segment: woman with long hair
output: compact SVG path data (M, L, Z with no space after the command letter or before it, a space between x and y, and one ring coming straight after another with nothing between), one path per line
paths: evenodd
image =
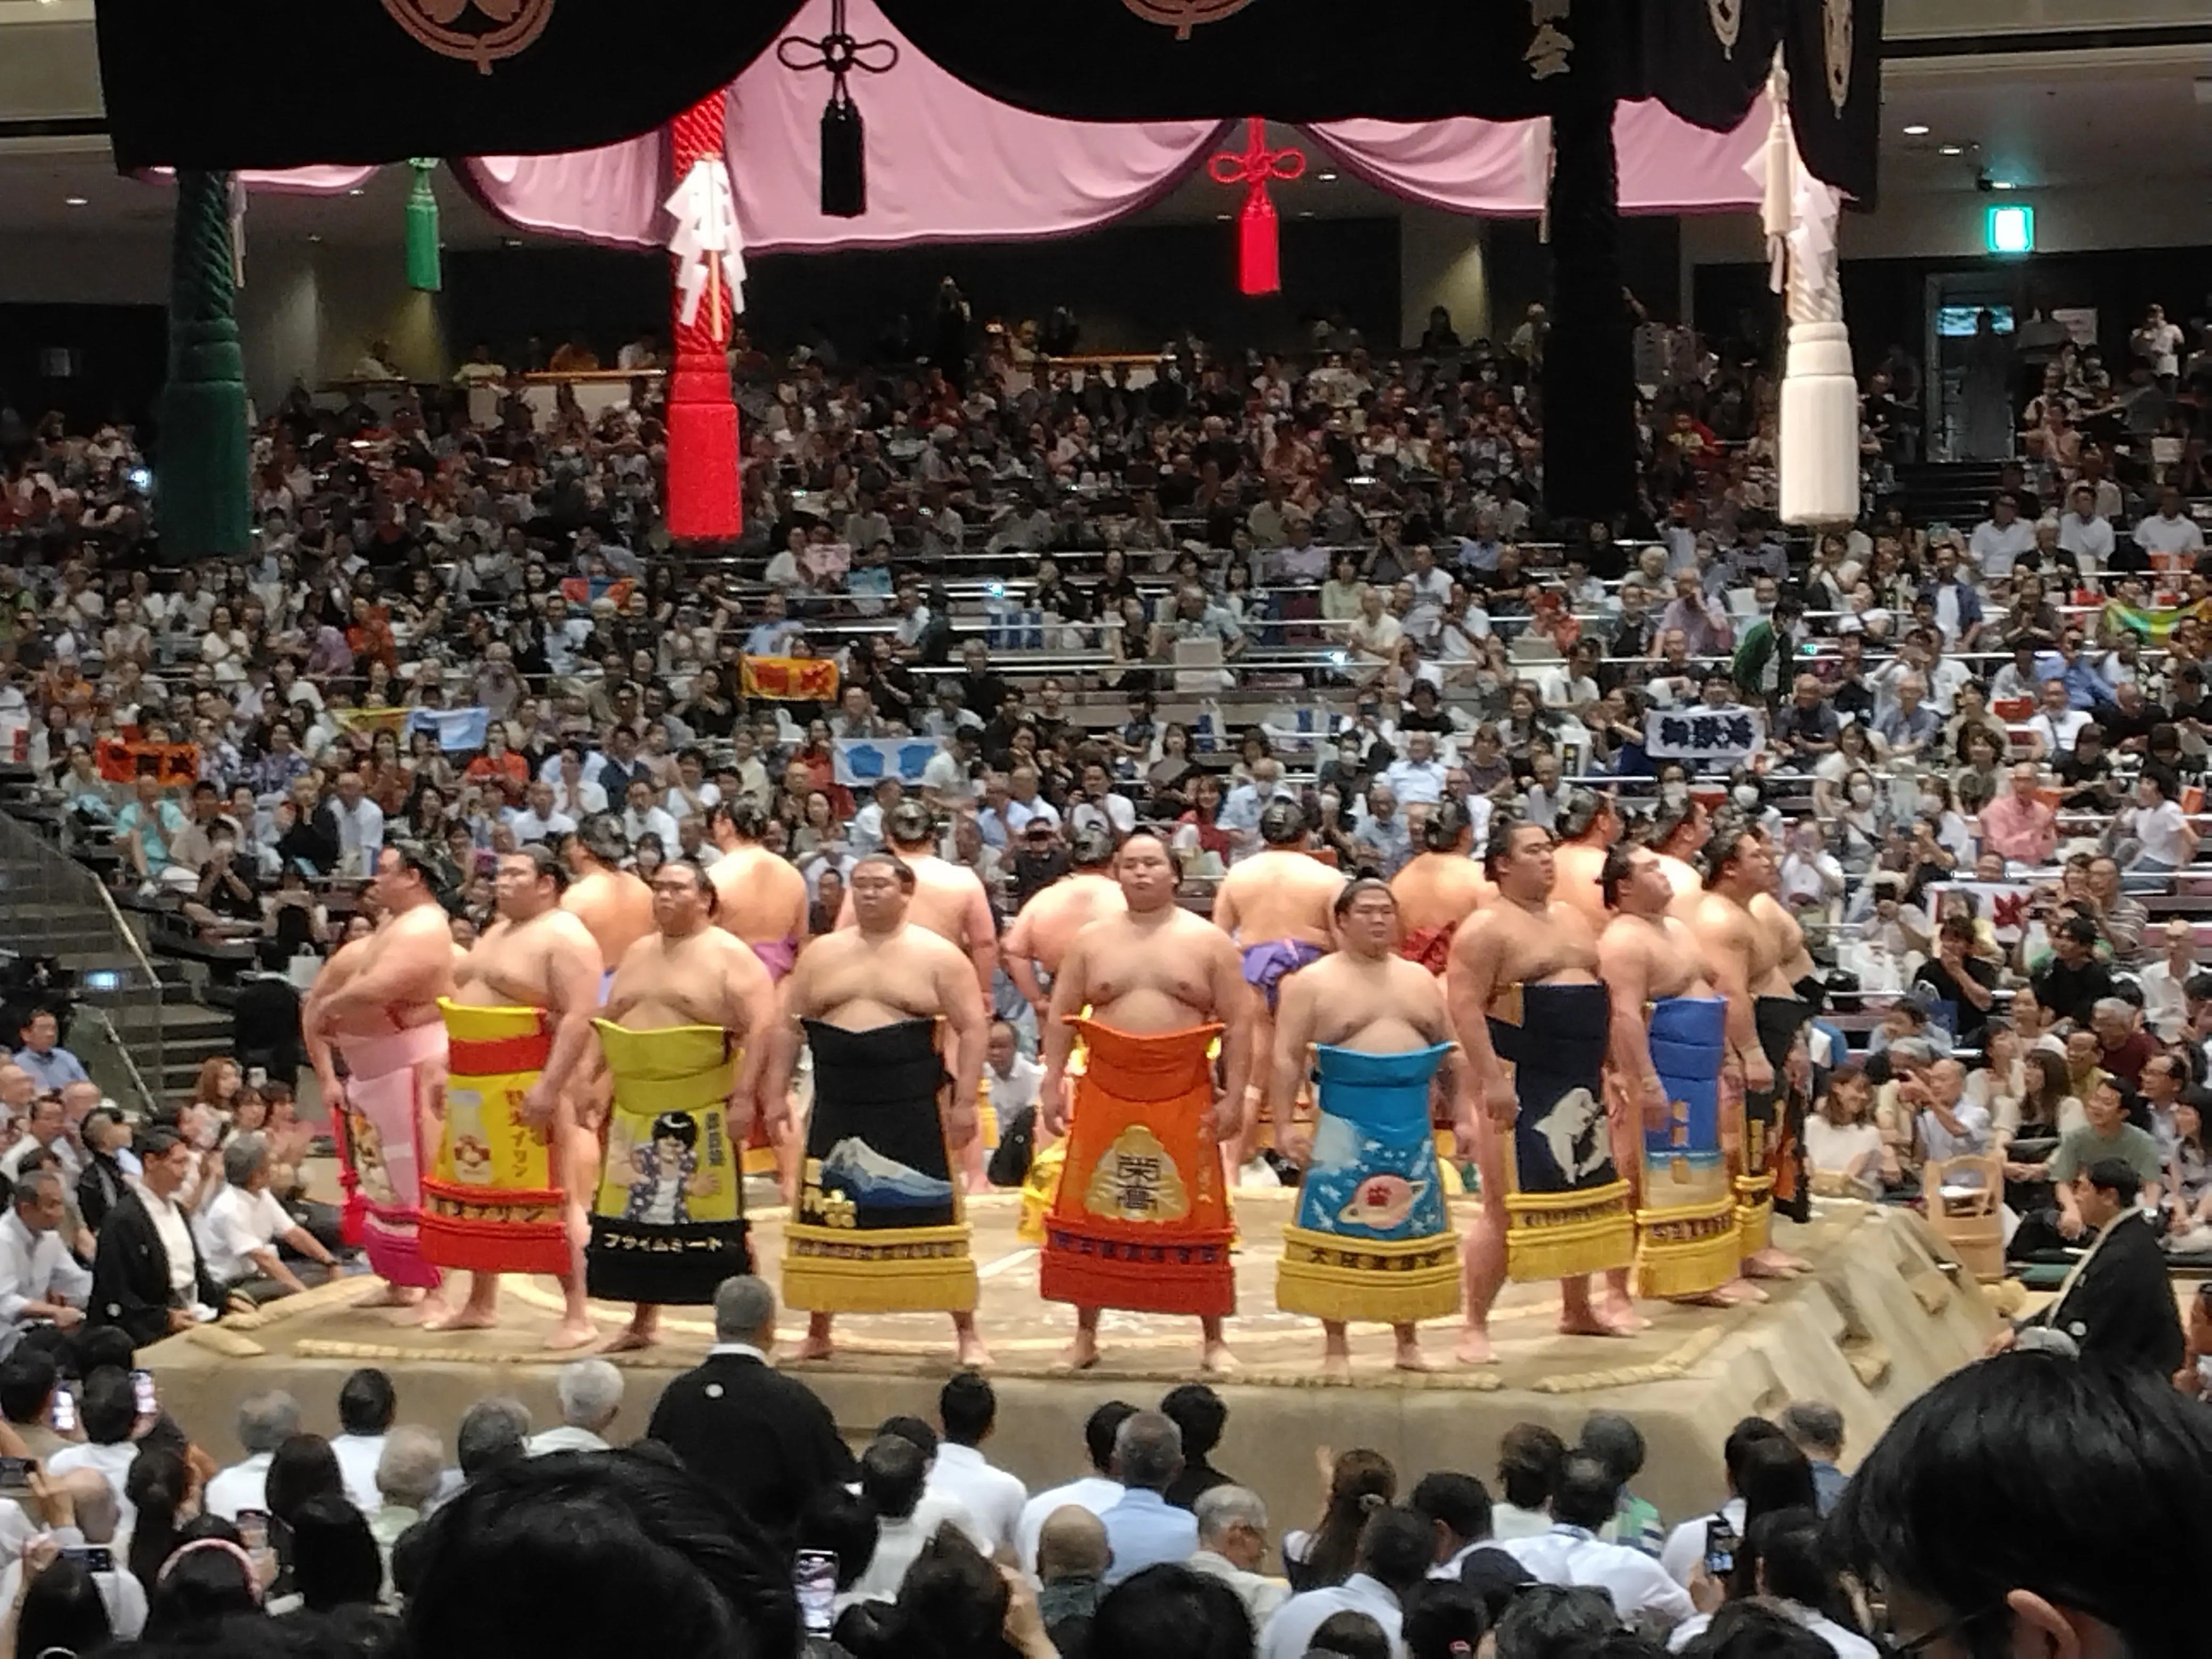
M227 1055L208 1057L201 1066L189 1105L206 1108L222 1123L228 1122L234 1101L244 1080L236 1060Z
M23 1659L88 1659L106 1649L114 1639L114 1632L100 1586L82 1562L62 1555L34 1572L28 1556L21 1569L27 1577L9 1616L13 1640L9 1651Z
M243 1547L237 1528L219 1517L200 1515L182 1528L148 1589L148 1614L143 1637L149 1644L205 1639L225 1618L260 1611L264 1590L258 1565Z
M2169 1160L2168 1182L2173 1227L2166 1243L2169 1250L2198 1252L2212 1248L2212 1157L2209 1157L2201 1106L2185 1094L2172 1107L2175 1140Z
M1341 1583L1353 1571L1359 1536L1371 1514L1392 1503L1397 1488L1395 1468L1380 1452L1364 1449L1352 1449L1331 1460L1325 1448L1316 1450L1316 1462L1325 1476L1325 1500L1321 1518L1312 1531L1288 1534L1282 1543L1285 1571L1294 1589L1300 1591Z
M167 1446L141 1449L129 1467L123 1490L136 1512L125 1565L150 1596L162 1565L175 1546L182 1525L198 1513L199 1486L186 1457Z
M1815 1192L1869 1200L1879 1197L1882 1186L1882 1136L1872 1121L1874 1091L1863 1068L1856 1062L1846 1062L1830 1075L1827 1088L1806 1124L1806 1149Z

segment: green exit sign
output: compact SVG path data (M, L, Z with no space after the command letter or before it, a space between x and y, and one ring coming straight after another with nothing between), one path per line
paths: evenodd
M1985 246L1990 253L2002 255L2024 255L2034 251L2034 210L2027 204L1990 205L1985 211Z

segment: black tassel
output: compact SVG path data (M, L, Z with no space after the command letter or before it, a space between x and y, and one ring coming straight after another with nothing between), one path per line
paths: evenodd
M1543 364L1545 504L1553 515L1613 520L1633 507L1637 495L1633 345L1620 262L1613 100L1577 98L1552 116L1553 159L1548 210L1553 264L1553 300Z
M821 120L821 212L827 216L857 218L866 211L864 122L856 104L839 88L826 104Z

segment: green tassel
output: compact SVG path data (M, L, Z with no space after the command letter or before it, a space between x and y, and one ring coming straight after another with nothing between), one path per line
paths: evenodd
M436 292L441 289L439 209L430 179L435 160L416 158L408 162L415 175L406 208L405 240L407 278L410 287L418 291Z
M235 309L229 173L179 171L169 318L168 374L161 398L155 511L162 560L172 566L209 556L236 556L251 548L247 402Z

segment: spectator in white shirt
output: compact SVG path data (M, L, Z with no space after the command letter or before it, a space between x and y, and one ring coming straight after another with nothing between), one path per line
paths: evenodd
M1105 767L1092 763L1085 766L1081 774L1079 798L1070 806L1068 819L1072 830L1079 832L1088 826L1097 825L1109 830L1117 842L1135 829L1135 808L1130 799L1114 789Z
M341 1432L329 1442L337 1460L347 1497L363 1515L374 1517L382 1503L375 1475L396 1415L397 1395L389 1375L379 1369L366 1366L351 1372L342 1385L337 1401Z
M43 1093L32 1102L21 1139L0 1160L0 1173L15 1181L27 1161L42 1152L50 1153L67 1187L72 1189L82 1171L82 1158L70 1144L67 1133L67 1109L60 1095ZM64 1085L72 1089L94 1087L88 1083Z
M1660 1565L1674 1582L1686 1588L1705 1556L1710 1522L1721 1522L1735 1538L1742 1538L1750 1495L1759 1496L1762 1511L1800 1503L1811 1506L1814 1502L1811 1467L1777 1425L1761 1417L1747 1417L1737 1423L1723 1445L1723 1462L1729 1496L1715 1510L1698 1514L1674 1527L1660 1553Z
M246 1396L239 1407L236 1434L247 1455L207 1480L203 1500L204 1512L235 1522L240 1510L267 1510L266 1483L270 1466L279 1446L301 1431L301 1411L295 1398L280 1389Z
M2138 522L2133 535L2138 547L2147 555L2168 555L2192 558L2205 550L2205 538L2199 526L2184 512L2181 491L2169 484L2160 491L2159 511Z
M1084 1437L1091 1472L1073 1480L1038 1493L1024 1506L1017 1525L1016 1547L1022 1571L1035 1579L1037 1542L1045 1521L1057 1509L1071 1504L1100 1516L1121 1500L1126 1489L1110 1476L1115 1437L1121 1423L1138 1409L1126 1402L1113 1400L1094 1409L1085 1424Z
M2134 807L2123 811L2116 832L2134 837L2139 848L2130 867L2137 870L2161 872L2178 870L2193 862L2199 838L2176 798L2179 792L2179 780L2164 766L2154 763L2146 765L2136 783Z
M64 1179L58 1168L48 1165L18 1176L11 1210L0 1222L0 1352L13 1347L27 1326L48 1322L66 1332L82 1325L91 1288L91 1275L71 1255L61 1232L67 1215Z
M2038 761L2054 761L2059 757L2071 753L2081 731L2093 723L2090 714L2071 708L2065 682L2052 678L2043 682L2041 708L2027 722L2032 753Z
M1311 1649L1313 1634L1334 1613L1348 1611L1366 1614L1383 1631L1395 1653L1402 1656L1402 1600L1424 1581L1433 1559L1432 1529L1426 1518L1407 1507L1386 1507L1375 1511L1362 1533L1354 1571L1342 1583L1303 1592L1287 1598L1261 1634L1256 1659L1300 1659Z
M986 1079L991 1108L1004 1133L1004 1127L1017 1113L1036 1105L1043 1070L1037 1061L1021 1054L1014 1027L1000 1019L991 1025L988 1050Z
M580 821L556 806L554 785L540 780L528 786L526 810L509 809L505 818L520 847L537 842L556 846L561 836L576 830Z
M1929 1066L1919 1079L1908 1079L1899 1084L1899 1101L1919 1107L1917 1127L1927 1158L1932 1162L1986 1152L1990 1147L1991 1114L1988 1109L1964 1100L1966 1070L1960 1061L1946 1057Z
M1435 756L1434 737L1429 732L1417 731L1406 734L1406 756L1388 767L1382 775L1401 806L1433 805L1442 799L1447 769Z
M2170 389L2179 372L2179 351L2185 337L2180 327L2167 319L2161 306L2155 304L2148 307L2142 324L2130 335L2130 354L2148 362L2154 375Z
M1620 1486L1601 1459L1577 1451L1565 1459L1551 1501L1552 1528L1539 1536L1511 1540L1499 1547L1542 1583L1603 1589L1612 1598L1617 1616L1626 1625L1645 1620L1669 1629L1697 1611L1686 1589L1671 1579L1657 1562L1635 1548L1599 1541L1595 1533L1615 1516Z
M1057 809L1038 793L1038 775L1033 767L1019 764L1012 769L1008 778L1009 798L1000 813L1008 837L1018 840L1031 819L1042 819L1058 830L1061 821Z
M2142 969L2139 977L2144 996L2143 1023L2164 1042L2179 1042L2188 1024L2188 1003L2184 987L2197 971L2194 926L2186 917L2172 917L2164 923L2164 956Z
M526 1443L526 1453L532 1457L561 1451L605 1451L612 1449L604 1436L621 1411L625 1387L622 1371L604 1359L589 1357L564 1364L556 1377L556 1389L562 1419L561 1425L532 1437Z
M1971 560L1980 568L1986 580L2008 579L2019 557L2034 547L2035 538L2033 526L2020 519L2016 500L2008 494L1997 496L1993 505L1990 517L1977 525L1969 538L1968 550Z
M551 812L568 817L572 826L591 813L607 811L609 804L605 788L584 777L585 753L582 744L572 742L563 744L556 760L556 772L548 799ZM530 797L532 811L540 811L534 789ZM546 837L518 837L524 840Z
M375 802L366 796L362 780L356 772L343 772L337 780L335 799L329 805L338 831L339 860L336 873L360 877L372 875L385 838L384 814Z
M2096 492L2087 484L2075 484L2069 494L2069 509L2058 520L2058 548L2073 557L2081 574L2089 575L2102 572L2110 560L2116 539L2112 524L2096 508Z
M1676 1626L1667 1640L1670 1651L1681 1652L1725 1613L1725 1607L1756 1599L1758 1607L1799 1626L1821 1641L1839 1659L1875 1659L1878 1650L1865 1637L1828 1617L1821 1608L1844 1606L1844 1598L1828 1565L1818 1512L1810 1507L1792 1507L1760 1514L1751 1524L1735 1554L1722 1612L1696 1614Z
M1428 1577L1458 1583L1466 1559L1476 1550L1492 1547L1492 1499L1481 1482L1469 1474L1438 1470L1423 1476L1408 1498L1408 1506L1429 1518L1435 1533L1435 1559Z
M928 1493L956 1501L969 1512L981 1536L977 1540L988 1553L1010 1559L1016 1546L1018 1525L1029 1494L1020 1479L988 1463L980 1449L995 1427L996 1396L989 1380L972 1370L957 1373L939 1392L939 1415L944 1432L926 1486Z
M1223 1580L1243 1603L1255 1631L1263 1630L1290 1595L1287 1583L1262 1572L1267 1553L1268 1528L1267 1510L1257 1495L1241 1486L1231 1485L1212 1487L1198 1497L1194 1510L1200 1547L1187 1564L1194 1571Z
M112 1565L87 1573L102 1601L112 1635L120 1643L133 1642L143 1632L148 1611L147 1592L125 1563L125 1549L117 1543L122 1510L106 1479L91 1468L79 1468L53 1481L56 1497L67 1500L67 1520L52 1526L43 1536L57 1547L66 1549L86 1546L109 1549ZM0 1605L19 1609L25 1562L17 1559L0 1571ZM32 1649L21 1645L17 1651L31 1659Z
M621 818L622 828L632 848L647 834L657 836L664 850L674 848L678 842L678 826L673 817L655 801L656 790L649 779L641 775L631 779L627 795L627 807Z
M328 1271L336 1262L328 1249L291 1218L269 1188L270 1152L262 1136L248 1133L232 1139L222 1152L225 1184L195 1219L199 1246L210 1273L219 1287L258 1304L299 1292L307 1287L283 1259L276 1247L280 1242Z

